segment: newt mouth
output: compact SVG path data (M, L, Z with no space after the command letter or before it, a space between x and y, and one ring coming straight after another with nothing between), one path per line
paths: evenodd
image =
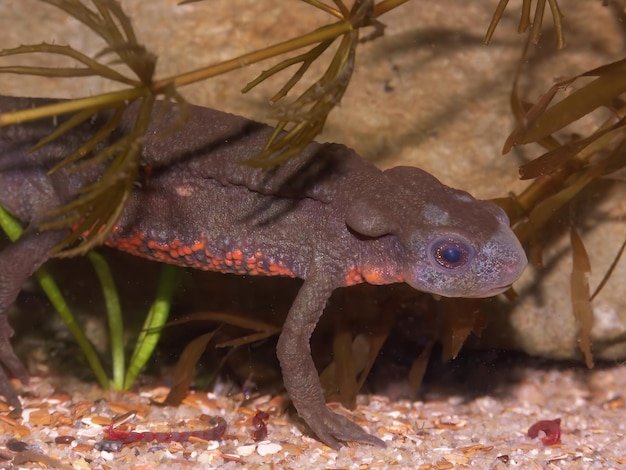
M475 295L467 295L466 298L487 298L496 296L505 292L512 287L512 284L506 284L506 285L494 287L486 291L484 291Z

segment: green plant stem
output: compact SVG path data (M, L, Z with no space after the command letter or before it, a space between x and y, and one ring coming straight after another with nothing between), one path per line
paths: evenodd
M162 268L156 297L150 309L145 321L141 332L137 340L134 352L130 361L124 384L124 389L129 389L136 379L139 373L151 356L160 337L163 326L167 321L173 296L179 284L180 277L182 272L181 268L171 265L165 264Z
M118 390L122 389L124 385L125 366L124 347L124 333L122 316L119 298L114 279L107 263L103 256L94 251L88 252L88 257L95 270L102 288L107 314L111 347L112 369L112 375L113 387Z
M6 234L9 238L11 242L15 242L21 235L23 231L19 223L7 212L6 212L2 206L0 206L0 225L2 229Z
M97 110L111 107L111 103L122 102L129 100L134 100L141 97L146 93L146 88L134 88L83 98L64 101L35 108L31 108L5 113L0 113L0 127L55 116L88 109Z
M172 84L178 87L190 84L237 69L308 46L322 42L326 40L336 38L346 33L350 32L353 28L349 21L345 20L324 26L310 33L261 49L248 53L242 55L233 59L161 80L155 82L153 88L158 89L163 88Z
M65 323L79 345L100 385L104 389L109 389L109 380L94 348L84 334L81 328L67 304L53 278L45 268L40 268L34 275L54 308ZM16 241L21 235L23 231L19 223L0 206L0 225L11 241Z

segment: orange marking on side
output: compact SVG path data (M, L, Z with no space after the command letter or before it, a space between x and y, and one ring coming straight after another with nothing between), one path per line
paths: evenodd
M364 282L363 274L360 267L354 267L346 274L345 279L346 285L349 286L359 284Z
M257 251L252 255L245 255L243 250L238 248L223 254L223 256L215 256L207 246L207 241L203 239L197 241L190 245L186 245L179 239L161 243L147 238L144 232L135 231L126 237L122 237L106 242L110 246L126 252L153 260L206 270L213 271L255 275L276 275L296 277L294 273L284 265L266 259L262 251Z
M399 282L403 282L404 280L400 274L391 272L386 272L382 270L374 268L369 267L362 270L363 277L368 283L376 285L381 285L394 283Z

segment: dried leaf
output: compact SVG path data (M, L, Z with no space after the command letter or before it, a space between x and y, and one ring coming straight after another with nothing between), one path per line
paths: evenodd
M444 298L440 302L444 317L443 332L442 330L441 340L443 344L442 357L442 361L448 361L454 359L457 355L470 333L474 332L475 334L485 328L486 324L486 320L484 316L480 311L481 299L468 299Z
M608 156L592 165L589 165L575 175L571 175L566 181L563 177L564 175L557 175L558 178L547 177L536 181L547 188L529 188L528 192L536 193L539 202L535 203L526 220L515 227L515 233L523 243L529 241L534 236L541 233L544 226L550 220L558 210L579 194L591 182L605 174L607 170L616 166L623 166L626 161L626 139L622 139L611 152ZM559 191L549 197L545 197L546 191L554 192L555 189ZM563 187L565 181L567 185ZM530 195L531 199L535 196Z
M374 364L375 361L388 338L393 327L395 326L397 317L402 308L402 304L404 303L404 299L402 295L393 295L380 305L380 310L379 323L376 329L368 335L369 341L369 356L365 365L361 371L359 381L357 385L357 392L361 389Z
M256 333L240 336L236 338L228 340L220 341L215 343L215 348L227 348L238 347L262 341L272 336L276 335L280 332L280 328L276 328L271 331L264 331Z
M540 234L542 229L549 220L551 220L556 211L558 210L575 197L590 180L579 179L577 184L565 188L557 193L542 200L532 209L526 221L521 223L515 228L515 232L519 239L523 242L530 240L533 235Z
M422 382L431 356L435 341L433 340L428 343L424 349L413 362L408 374L408 382L413 397L416 397Z
M357 363L360 357L362 366L363 351L354 350L353 345L353 338L349 327L344 328L336 328L333 337L333 357L332 367L330 370L334 371L332 382L338 392L338 400L345 406L352 409L355 405L356 396L358 392L357 381L357 375L360 369Z
M381 302L369 301L369 293L365 302L369 305L376 304L372 311L372 320L355 325L353 317L350 323L341 312L362 311L363 305L359 306L359 302L363 302L364 296L355 301L353 296L347 296L341 295L339 302L345 302L334 317L333 361L323 370L320 376L328 398L340 401L345 406L349 407L354 405L357 393L362 387L369 374L374 363L387 339L405 300L405 295L391 295ZM355 337L355 327L359 332Z
M179 325L197 321L204 322L210 322L225 323L234 326L260 332L268 333L270 332L275 333L280 331L280 327L254 319L248 316L242 315L236 313L210 312L201 312L188 315L183 318L170 322L169 322L167 326Z
M626 58L601 68L557 83L545 94L520 123L507 140L504 147L504 153L508 152L512 146L534 142L553 134L575 121L597 109L607 105L613 100L626 91ZM559 90L569 85L582 76L589 76L592 72L599 77L580 88L549 108L547 106Z
M570 144L565 144L546 153L528 163L521 166L519 170L521 179L529 179L556 173L559 171L565 171L568 175L577 171L590 161L592 157L609 146L613 139L623 136L626 128L626 118L622 118L617 122L613 124L607 123L587 138L582 139Z
M577 153L587 144L583 140L572 144L566 144L546 153L523 165L519 168L520 179L525 180L553 174L560 171L564 171L568 173L572 173L582 168L583 163L576 158Z
M516 145L531 142L526 136L528 132L536 127L536 122L545 112L553 98L562 86L558 84L551 87L526 113L520 120L518 117L518 124L506 140L502 150L503 155L507 153ZM544 137L550 135L548 132Z
M178 406L183 400L187 394L195 376L195 372L197 363L205 351L208 344L215 334L217 330L201 335L190 342L185 348L179 359L174 372L174 384L163 403L172 406Z
M594 321L593 310L591 306L589 284L588 277L590 273L591 269L589 258L582 241L579 235L573 226L570 231L570 235L573 259L573 263L570 283L571 287L571 298L573 313L579 326L578 336L579 346L585 357L585 361L588 368L592 368L594 364L591 348L591 332Z
M524 45L524 46L516 71L511 88L510 103L513 114L518 123L526 122L529 118L527 115L534 106L520 98L518 89L519 81L523 67L528 62L527 58L530 41L530 36ZM549 151L560 147L560 143L551 135L537 142ZM507 140L503 149L503 153L507 153L510 149L510 142ZM513 133L509 138L509 139L513 139Z
M532 0L523 0L522 10L518 30L520 33L525 32L532 24L531 35L531 39L534 44L537 44L540 37L546 0L538 0L536 4L534 18L531 24L530 20L531 4ZM563 16L559 8L556 0L548 0L552 15L556 34L556 45L558 49L562 48L565 44L562 26L562 22ZM505 10L508 4L508 0L500 0L497 6L487 31L484 41L485 44L489 44L497 25L502 17Z
M201 312L192 314L180 319L169 322L167 326L171 326L180 325L195 321L204 322L212 322L234 326L255 331L255 333L250 334L231 339L220 341L214 345L218 348L237 347L263 340L280 333L281 327L254 319L249 316L241 315L237 313L207 312Z

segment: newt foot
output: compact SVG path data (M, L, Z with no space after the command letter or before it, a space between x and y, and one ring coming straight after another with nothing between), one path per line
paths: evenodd
M345 417L326 409L323 413L307 418L307 424L320 440L330 447L336 449L340 448L342 443L350 441L377 446L385 449L386 444L380 439L366 432L359 426Z

